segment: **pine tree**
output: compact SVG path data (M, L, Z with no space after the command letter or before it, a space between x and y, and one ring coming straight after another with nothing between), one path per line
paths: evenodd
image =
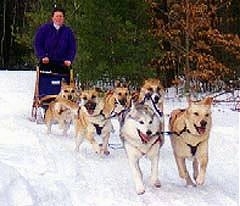
M149 63L156 56L161 56L161 50L157 41L152 34L149 29L151 25L151 20L148 3L136 0L125 0L121 1L115 0L77 0L69 2L65 0L50 2L46 0L42 0L30 5L25 17L28 23L16 37L16 41L28 51L27 57L32 56L32 60L36 61L33 56L32 41L37 27L48 19L54 3L58 6L64 6L66 13L66 23L72 27L76 35L78 46L78 51L76 59L73 65L75 75L79 75L80 79L83 83L94 83L99 80L108 81L112 79L125 79L126 81L139 82L143 79L150 76L154 76L156 73Z
M149 31L150 24L149 5L145 2L134 0L126 0L122 1L114 0L87 0L82 1L78 12L78 28L79 46L78 50L79 72L80 77L83 81L105 79L121 79L123 78L128 81L137 82L146 77L155 75L155 71L149 67L149 63L153 57L157 55L160 56L161 52L158 43Z

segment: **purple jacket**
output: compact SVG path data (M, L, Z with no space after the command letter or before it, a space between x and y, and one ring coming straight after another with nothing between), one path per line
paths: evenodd
M72 30L68 27L64 25L59 28L61 29L57 30L53 25L53 23L47 23L39 27L36 33L34 41L34 46L36 55L39 59L40 60L44 57L49 57L50 61L59 64L57 63L62 64L64 60L70 60L72 63L76 54L76 42L75 37Z

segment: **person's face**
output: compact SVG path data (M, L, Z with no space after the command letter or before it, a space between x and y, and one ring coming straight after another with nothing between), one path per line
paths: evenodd
M62 12L57 11L53 13L55 14L52 16L52 20L55 24L60 26L63 25L64 21L64 16Z

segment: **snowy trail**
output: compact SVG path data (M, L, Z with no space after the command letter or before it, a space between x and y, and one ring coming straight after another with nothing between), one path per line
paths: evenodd
M136 195L130 170L124 149L110 149L111 154L103 158L94 153L89 143L85 141L81 147L79 153L74 153L73 127L67 137L62 136L57 126L53 128L53 134L46 135L46 125L38 125L28 120L31 110L32 99L35 76L35 72L6 72L0 71L0 172L0 206L7 206L43 206L47 205L52 206L133 206L157 206L161 205L170 206L174 205L179 206L205 205L236 206L239 200L239 121L239 113L223 108L213 108L213 127L210 142L210 157L205 185L197 188L185 188L178 175L170 144L169 136L165 137L165 143L160 153L159 175L162 185L160 189L152 188L149 184L148 179L150 172L150 163L146 158L140 162L143 172L144 181L146 185L146 193L140 196ZM167 115L174 107L184 107L184 102L168 101L165 106ZM120 143L117 131L111 135L111 142Z

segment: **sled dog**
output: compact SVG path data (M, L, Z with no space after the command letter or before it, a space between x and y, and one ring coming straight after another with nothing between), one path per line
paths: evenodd
M160 187L161 186L160 182L158 178L158 170L159 154L160 148L164 141L162 134L161 136L160 120L153 110L148 106L141 104L132 104L130 110L126 116L123 123L121 130L121 136L128 158L130 167L135 184L137 194L144 194L145 190L142 177L142 173L140 168L139 161L144 155L149 158L151 162L151 175L150 180L152 185L156 187Z
M97 89L86 89L82 91L80 98L81 98L81 105L85 108L86 112L82 111L84 110L79 111L77 118L74 120L75 136L75 145L76 143L75 151L79 152L79 148L85 137L90 142L93 147L94 151L99 154L104 154L108 155L109 153L107 148L108 144L108 141L112 127L111 123L108 118L110 114L106 109L105 111L104 106L108 109L113 109L114 105L114 101L112 104L109 102L105 102L105 106L102 92ZM95 138L95 134L101 135L102 139L102 145L98 144Z
M78 102L79 100L79 91L78 91L73 83L68 84L62 80L61 84L61 88L59 93L54 100L50 102L47 108L44 116L44 120L46 124L47 128L47 133L50 134L51 130L52 124L57 123L59 123L60 128L64 129L63 130L63 135L66 135L71 123L73 117L72 112L70 109L77 106L76 104L73 104L73 102ZM64 101L67 100L69 101Z
M121 101L115 93L111 91L106 93L102 98L101 93L94 89L90 90L83 90L81 96L82 101L82 105L85 107L87 112L80 111L77 117L74 122L75 128L75 134L76 132L75 138L76 146L75 151L79 151L79 148L84 138L88 139L91 144L92 144L93 148L96 153L108 155L109 153L108 148L108 144L111 131L112 130L111 117L115 115L115 113L119 113L124 107L117 102ZM96 133L102 137L102 144L98 144L94 137Z
M61 84L61 88L59 93L58 96L59 97L66 98L64 99L70 100L74 102L77 102L79 99L79 92L75 85L73 83L67 84L67 83L62 81Z
M67 99L60 96L58 96L55 100L50 103L48 108L45 114L45 118L44 118L47 128L47 133L50 134L51 132L52 124L57 123L59 123L60 128L63 129L63 135L66 135L72 121L75 113L76 115L79 108L79 106L78 105L70 100Z
M156 108L160 110L160 112L163 112L163 104L164 90L160 80L152 78L150 78L145 80L141 88L140 87L140 92L138 102L140 103L144 103L144 104L149 106L155 110Z
M212 123L211 116L211 110L212 98L208 97L198 102L189 101L189 107L183 110L179 109L172 111L169 121L169 128L172 134L171 141L172 146L175 159L180 177L186 181L186 185L202 185L204 182L208 160L208 141L211 127ZM193 176L195 183L191 178L187 169L185 162L186 158L191 158L193 161Z
M124 107L126 108L130 106L131 95L130 94L129 88L129 84L125 84L120 82L121 81L115 81L114 87L112 91L113 95L115 95L116 101L117 101L116 104L120 104Z

